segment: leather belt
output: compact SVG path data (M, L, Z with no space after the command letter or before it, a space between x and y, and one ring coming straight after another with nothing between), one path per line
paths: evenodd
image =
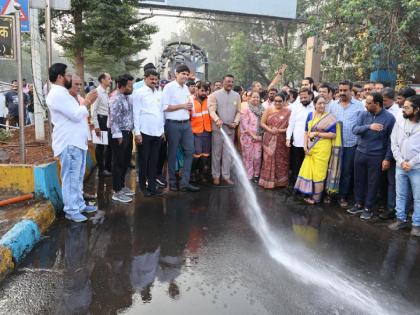
M189 120L178 120L166 119L166 121L177 123L186 123L191 121Z

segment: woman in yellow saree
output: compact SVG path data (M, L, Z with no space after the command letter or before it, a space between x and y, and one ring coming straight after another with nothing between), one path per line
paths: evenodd
M308 204L314 204L321 201L323 191L325 186L332 149L335 142L337 127L337 118L333 115L325 112L325 100L322 96L318 96L314 99L315 111L309 114L306 123L304 141L305 158L302 165L294 188L304 194L308 196L305 200Z

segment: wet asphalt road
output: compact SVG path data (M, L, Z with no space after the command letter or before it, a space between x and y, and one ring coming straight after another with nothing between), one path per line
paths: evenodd
M277 263L271 258L242 213L237 199L242 197L234 189L205 187L200 193L170 193L164 198L145 199L139 192L131 205L112 204L111 199L110 181L98 183L98 201L101 211L85 224L72 224L62 218L58 220L45 237L13 274L0 285L0 314L201 314L367 314L373 310L360 309L355 301L343 299L330 291L308 282L289 272L288 268ZM366 223L345 214L342 210L331 207L306 206L286 190L268 191L257 189L257 195L271 225L283 235L289 247L302 246L309 254L318 257L312 264L332 263L364 285L375 297L375 301L391 313L406 314L420 314L420 240L411 237L406 233L391 233L382 222ZM134 176L131 176L131 187L135 187Z

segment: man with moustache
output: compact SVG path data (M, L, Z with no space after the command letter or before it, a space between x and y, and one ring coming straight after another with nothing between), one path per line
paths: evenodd
M348 199L350 196L353 183L354 173L354 158L356 150L358 137L352 133L353 128L357 123L357 119L360 113L365 110L363 104L352 97L352 82L345 80L340 82L338 90L339 94L339 99L330 104L329 110L343 125L342 135L343 139L343 151L341 165L341 174L338 197L340 206L344 208L348 207Z
M416 91L413 89L409 87L405 87L400 90L397 95L396 101L400 108L401 108L404 106L405 102L406 99L412 96L414 96L416 95Z
M393 157L390 161L390 167L387 171L383 172L382 183L380 191L381 202L386 203L386 211L385 211L379 215L380 218L386 220L395 218L396 194L396 183L395 179L396 169L396 165ZM384 109L393 115L396 120L402 115L402 111L399 106L395 102L395 93L393 89L389 87L387 87L382 90L383 102Z
M132 131L134 127L133 118L133 107L131 95L133 91L133 82L134 78L128 74L123 74L117 80L117 88L116 93L110 98L110 127L112 135L112 139L111 143L112 149L112 170L113 192L112 200L124 203L128 203L132 201L131 197L136 194L125 185L125 177L130 164L132 152L133 140L133 136Z
M112 83L112 79L109 73L103 73L99 75L98 80L100 84L97 88L98 97L93 105L92 112L92 122L94 126L96 135L100 137L102 132L106 131L108 134L108 145L96 144L95 149L95 153L99 172L98 173L99 176L111 176L112 151L110 145L112 137L108 129L109 101L108 91Z
M329 112L329 107L333 100L333 92L331 87L329 83L322 83L319 87L318 89L319 93L325 100L325 112Z
M199 82L197 85L196 95L194 99L193 107L191 111L191 120L192 130L194 137L194 147L195 151L193 155L192 171L192 178L197 180L200 173L204 176L203 171L208 164L211 151L211 133L212 131L211 120L208 109L207 99L207 95L210 88L205 82Z
M414 210L412 218L412 224L411 235L416 236L420 236L420 96L417 95L407 98L403 107L403 117L399 117L395 125L391 135L391 144L393 155L396 161L397 168L396 173L396 179L397 195L396 204L397 220L389 226L390 229L397 230L408 228L409 224L407 221L407 208L411 200L410 187L414 201Z
M291 147L291 151L292 159L291 157L292 182L292 188L296 181L302 164L305 156L304 147L304 140L305 126L308 115L310 112L314 111L314 105L312 104L310 90L306 88L302 88L299 93L299 103L295 104L292 108L292 112L289 120L289 124L286 133L286 146ZM292 136L293 138L293 144L292 141Z
M139 178L140 188L145 197L158 196L163 194L157 190L157 166L162 139L164 138L164 112L161 103L161 93L158 88L158 78L159 74L154 69L147 69L144 74L144 86L134 92L133 97L134 124L135 136L135 140L138 147L138 156Z
M263 101L262 107L263 105L264 109L268 109L270 107L274 106L274 101L275 97L278 93L278 90L275 88L273 87L269 89L268 94L268 98L264 103Z
M234 76L229 74L223 78L223 89L217 91L210 95L208 99L208 108L210 116L212 120L212 169L213 185L220 185L220 178L222 175L223 184L229 185L233 185L234 183L231 179L232 157L228 151L227 146L224 141L220 129L222 128L230 139L234 141L236 127L238 126L240 121L241 101L240 95L233 90L234 80Z
M49 69L49 79L51 82L51 89L46 99L51 115L51 119L54 126L52 137L52 147L54 152L54 156L59 157L61 164L61 169L62 191L64 206L64 210L66 219L76 222L82 222L88 219L81 213L91 213L97 211L96 207L87 206L83 198L83 182L87 149L88 129L86 120L89 115L88 108L94 100L89 97L86 98L85 102L79 105L77 101L68 91L72 86L72 75L67 72L67 65L60 63L55 63Z
M346 212L355 215L361 213L360 218L364 220L370 220L373 216L373 208L382 177L382 172L387 171L390 167L392 158L391 143L390 137L395 121L395 117L383 108L383 98L380 93L374 92L367 96L366 101L366 106L367 110L359 114L356 125L352 129L354 134L358 136L358 139L354 162L354 182L355 206Z

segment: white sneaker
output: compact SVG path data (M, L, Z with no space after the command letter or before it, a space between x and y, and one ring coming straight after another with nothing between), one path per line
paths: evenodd
M79 222L83 222L87 220L87 217L86 217L80 213L68 214L67 212L65 215L65 218L74 222L81 223Z
M121 190L121 192L125 195L131 197L129 196L134 196L135 194L135 192L131 190L127 187L123 187Z
M117 201L124 203L128 203L132 202L132 198L131 198L124 194L122 190L121 191L114 193L112 197L112 200Z

